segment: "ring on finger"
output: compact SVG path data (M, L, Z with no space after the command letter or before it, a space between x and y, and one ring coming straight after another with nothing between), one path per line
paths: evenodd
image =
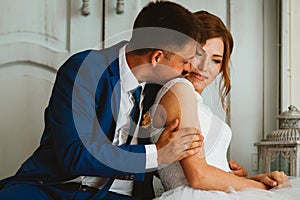
M184 150L187 150L188 148L187 144L184 144Z

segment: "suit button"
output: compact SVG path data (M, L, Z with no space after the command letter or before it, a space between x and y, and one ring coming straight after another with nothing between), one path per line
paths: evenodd
M80 187L81 191L86 192L88 187L84 185L81 185L81 189Z

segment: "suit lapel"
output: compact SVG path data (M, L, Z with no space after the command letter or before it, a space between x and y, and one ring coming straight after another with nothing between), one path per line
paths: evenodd
M120 89L120 83L119 60L119 51L121 47L125 45L125 42L121 42L121 43L109 48L101 50L102 55L105 59L105 66L106 68L101 78L99 83L100 83L99 87L102 92L99 93L99 99L103 99L103 101L99 103L98 115L102 117L99 120L100 124L109 140L112 142L115 134L116 125L116 121L119 113L121 92Z
M112 110L114 125L114 130L116 126L116 120L118 119L119 109L120 111L121 93L120 83L119 64L119 59L116 59L110 66L115 72L119 72L117 73L116 73L112 76L111 77L111 85L112 91L111 104L110 106ZM115 130L112 136L109 136L113 138L114 138Z

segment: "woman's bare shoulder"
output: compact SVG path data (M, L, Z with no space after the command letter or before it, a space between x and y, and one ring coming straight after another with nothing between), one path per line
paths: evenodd
M176 119L180 119L181 122L183 120L182 119L186 117L186 111L189 111L191 106L195 109L196 104L196 100L195 91L192 84L185 82L180 81L173 84L169 89L163 96L160 101L159 104L164 110L164 112L160 112L165 116L161 116L165 119L167 125L171 122Z

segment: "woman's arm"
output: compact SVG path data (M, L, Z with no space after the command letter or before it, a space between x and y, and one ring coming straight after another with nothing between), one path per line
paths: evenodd
M263 183L253 180L242 177L239 177L207 164L205 158L201 158L198 156L193 156L188 158L181 160L181 164L186 177L191 187L198 189L211 190L220 190L225 191L230 186L239 191L240 190L248 188L254 188L269 189Z
M211 190L220 190L225 191L230 185L236 190L241 190L247 188L256 188L267 189L267 187L263 184L254 180L247 179L242 177L238 177L234 175L207 164L205 157L199 154L183 159L180 162L186 177L191 187L198 189ZM195 95L194 90L191 86L185 83L176 83L163 97L160 102L160 104L165 110L161 109L157 112L155 116L158 116L157 121L158 122L154 121L154 125L157 124L163 125L160 122L165 120L165 125L171 122L176 118L180 119L180 123L179 128L192 127L199 128L199 124L197 112L197 103Z

